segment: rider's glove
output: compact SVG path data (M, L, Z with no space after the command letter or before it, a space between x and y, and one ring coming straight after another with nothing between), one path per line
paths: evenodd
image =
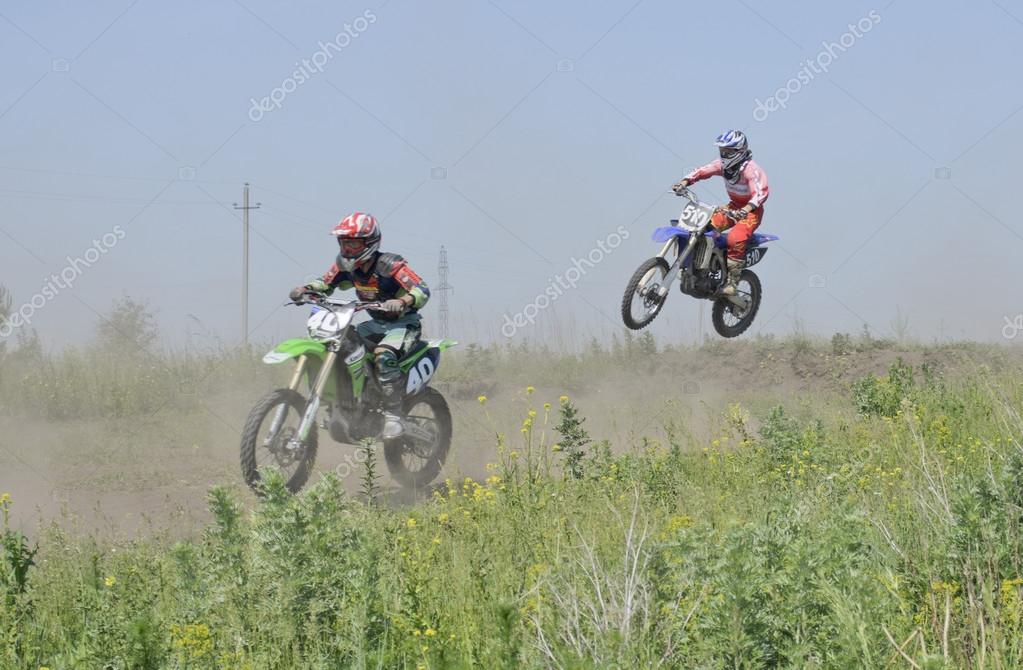
M380 310L390 314L400 314L405 310L407 306L406 302L398 298L394 298L381 303Z
M309 288L306 286L300 286L293 288L289 294L289 298L293 301L296 302L300 301L303 297L305 293L309 292Z
M690 181L687 179L683 179L674 185L673 184L672 190L677 194L679 194L690 185Z
M749 215L750 211L746 208L734 209L727 207L722 207L721 210L729 219L735 222L741 221Z

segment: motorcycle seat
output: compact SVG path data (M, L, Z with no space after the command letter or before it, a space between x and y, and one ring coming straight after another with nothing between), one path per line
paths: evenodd
M764 233L754 232L749 241L752 246L759 246L768 242L777 240L780 238L776 235ZM717 233L713 231L706 233L709 236L718 238L717 242L719 247L727 244L728 235L732 229L728 229L722 233Z

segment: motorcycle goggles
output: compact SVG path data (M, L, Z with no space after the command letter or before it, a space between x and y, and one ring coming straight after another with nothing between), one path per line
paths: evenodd
M719 149L720 157L726 159L734 157L740 153L741 153L740 149L733 147L722 147Z
M351 257L356 257L365 252L368 246L367 242L365 238L354 238L338 237L338 243L343 255Z

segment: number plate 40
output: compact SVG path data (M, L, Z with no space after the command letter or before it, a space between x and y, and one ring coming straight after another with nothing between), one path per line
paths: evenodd
M422 389L429 381L436 369L435 363L428 356L424 356L409 372L406 390L406 395L413 395Z

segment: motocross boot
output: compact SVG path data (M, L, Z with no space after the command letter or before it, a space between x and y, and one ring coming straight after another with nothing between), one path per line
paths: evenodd
M381 434L381 438L387 440L395 439L404 434L405 428L401 409L402 397L399 386L399 380L381 382L381 388L383 392L383 410L384 424Z
M729 258L727 261L727 275L726 282L720 291L720 295L724 297L731 297L736 295L737 291L737 285L742 272L745 266L745 259L735 259Z

